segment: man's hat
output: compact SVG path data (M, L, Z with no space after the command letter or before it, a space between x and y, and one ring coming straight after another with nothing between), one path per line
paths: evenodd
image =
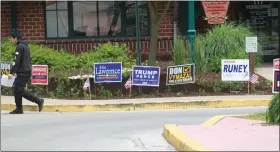
M22 39L22 37L20 31L19 31L16 29L12 29L12 31L11 35L13 38L17 37L18 39Z

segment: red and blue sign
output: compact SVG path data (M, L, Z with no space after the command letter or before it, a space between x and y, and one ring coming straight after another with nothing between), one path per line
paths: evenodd
M280 87L280 70L278 69L274 69L273 72L274 73L273 86L272 92L275 93L279 93Z
M48 66L46 65L32 65L32 73L31 84L36 85L48 85Z

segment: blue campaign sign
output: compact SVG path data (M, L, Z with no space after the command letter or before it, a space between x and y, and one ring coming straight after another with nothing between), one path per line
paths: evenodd
M275 93L279 93L280 91L280 70L278 69L274 69L273 74L274 74L273 77L274 77L273 82L273 87L272 92Z
M152 66L134 66L133 68L132 81L132 85L141 86L159 86L160 80L160 67Z
M120 62L105 62L103 63L94 63L94 82L96 83L100 83L117 82L122 82L122 63Z

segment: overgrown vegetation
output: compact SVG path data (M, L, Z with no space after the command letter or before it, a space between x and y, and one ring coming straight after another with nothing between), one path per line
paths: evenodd
M188 62L187 57L185 43L183 39L181 38L183 37L178 36L175 41L174 45L173 46L173 60L175 65L182 65Z
M196 73L196 82L193 84L176 85L172 86L165 86L166 82L165 75L161 75L159 88L149 87L143 87L141 92L139 92L139 87L135 86L132 87L132 97L172 97L187 96L216 95L243 95L247 93L247 87L246 83L240 82L229 82L221 81L220 74L212 73ZM73 76L73 74L67 71L50 71L49 76L49 86L31 85L29 84L27 88L30 91L40 96L50 98L73 99L89 99L89 91L83 90L83 85L86 80L79 77L69 79L69 76ZM91 84L91 89L92 99L105 99L128 98L129 96L129 89L125 89L124 85L128 78L129 77L124 77L122 83L94 83L93 79L90 80ZM251 92L253 93L262 94L269 94L271 91L271 85L266 85L268 84L266 80L262 80L257 85L259 89ZM1 87L2 95L12 95L12 89L5 87Z
M280 124L280 101L279 97L280 95L279 93L275 93L277 94L274 94L271 100L268 108L266 112L262 113L251 114L249 115L243 116L239 116L237 117L249 119L256 120L266 121L266 123L271 124Z
M248 28L241 24L237 25L233 23L224 23L226 24L217 25L211 29L204 35L199 35L196 39L196 70L202 72L220 72L221 68L221 59L248 59L248 54L245 50L245 41L246 37L255 35ZM262 61L261 54L262 56L262 51L260 46L258 46L258 51L255 55L255 67L260 65Z
M280 97L279 99L280 94L278 93L276 93L272 98L269 105L268 109L266 113L266 119L268 123L271 123L280 124Z
M253 120L257 120L266 121L266 113L257 113L255 114L251 114L243 116L237 116L237 118L244 118Z
M81 69L92 69L94 63L101 62L122 62L123 68L130 69L136 62L134 58L128 54L128 49L125 44L113 43L107 42L109 43L101 44L84 53L77 55L73 55L63 50L54 50L43 45L29 44L31 55L32 64L43 64L48 65L50 70L58 70ZM15 46L7 39L2 39L1 48L1 61L13 61L13 54L15 50Z

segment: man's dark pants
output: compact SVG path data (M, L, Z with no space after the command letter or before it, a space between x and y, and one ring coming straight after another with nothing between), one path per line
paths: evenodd
M22 109L22 97L32 102L39 104L40 102L40 98L37 97L30 93L26 91L25 90L26 85L28 81L30 78L30 76L20 76L16 77L16 78L14 82L14 93L15 101L17 109L23 110Z

